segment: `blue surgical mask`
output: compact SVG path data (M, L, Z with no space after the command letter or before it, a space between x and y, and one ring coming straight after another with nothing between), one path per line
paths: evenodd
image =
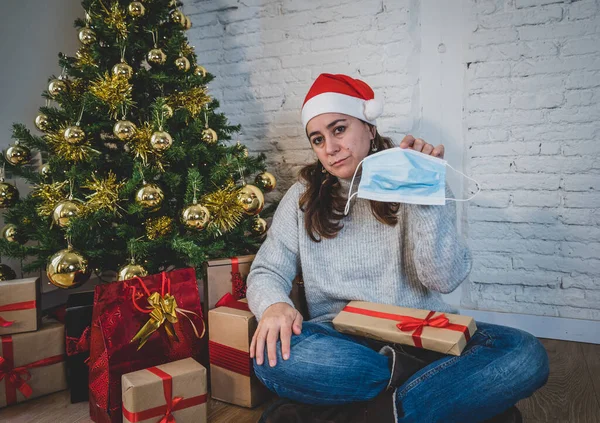
M479 193L480 187L477 182L452 167L444 160L410 149L395 147L368 156L360 162L356 169L349 189L347 202L344 214L348 215L351 198L355 196L362 198L384 202L393 202L426 205L445 205L445 200L458 201L469 201ZM446 174L446 166L475 182L477 186L477 192L467 199L445 198ZM352 188L358 169L362 164L362 174L357 192L351 195Z

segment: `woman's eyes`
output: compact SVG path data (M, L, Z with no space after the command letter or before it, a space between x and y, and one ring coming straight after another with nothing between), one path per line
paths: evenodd
M339 126L333 129L333 131L334 135L338 135L344 132L345 132L346 127L344 126ZM323 141L323 137L314 137L312 141L313 144L318 145L322 143Z

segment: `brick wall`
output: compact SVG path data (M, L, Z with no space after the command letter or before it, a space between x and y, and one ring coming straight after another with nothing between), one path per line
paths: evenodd
M463 289L463 305L483 309L600 320L600 101L600 2L592 0L464 0L465 22L449 23L465 33L463 51L459 52L464 63L464 96L455 100L464 104L465 172L480 181L484 190L463 212L463 228L473 251L475 262L471 276ZM279 195L290 186L299 168L314 159L300 123L300 106L308 88L319 72L347 73L366 80L386 100L385 115L379 119L379 131L399 141L403 134L417 130L422 116L420 92L421 4L420 0L207 0L185 0L184 12L192 17L194 25L188 34L202 64L217 77L208 87L231 122L243 124L239 139L253 152L266 152L270 167L279 180Z

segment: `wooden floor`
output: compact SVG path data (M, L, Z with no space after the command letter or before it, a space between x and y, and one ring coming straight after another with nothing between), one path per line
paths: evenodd
M548 383L531 397L521 401L518 405L524 416L524 423L600 423L600 345L541 339L549 354L551 371ZM21 423L90 423L87 403L70 404L68 392L64 391L0 410L0 422ZM209 403L209 423L255 423L266 405L250 410L225 404L211 399Z

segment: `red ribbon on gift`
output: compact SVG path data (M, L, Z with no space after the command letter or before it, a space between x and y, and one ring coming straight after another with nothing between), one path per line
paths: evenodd
M163 390L166 402L167 404L139 412L130 412L123 406L123 416L132 423L140 422L144 420L162 416L161 420L157 423L175 423L176 420L172 413L176 411L205 403L207 400L207 394L205 394L189 398L177 397L173 397L172 390L172 376L156 367L145 369L160 377L163 383Z
M243 279L239 270L239 259L236 257L234 257L230 259L231 261L231 265L232 269L231 273L232 277L232 288L231 292L236 299L246 298L246 289L247 291L246 283Z
M463 333L468 343L470 336L467 326L450 323L448 319L443 313L433 318L431 317L437 312L433 311L429 311L428 315L423 319L415 317L369 310L350 306L346 306L342 311L390 320L398 321L397 328L402 331L414 331L412 335L413 342L416 347L423 348L421 336L425 326L429 326L461 332Z
M248 304L245 302L237 300L232 294L227 293L215 304L215 308L221 307L223 306L245 311L250 311Z
M9 304L0 306L0 312L18 311L32 309L36 309L36 301L25 301L27 302L22 302ZM5 327L3 328L9 327L15 323L15 321L8 321L0 316L0 327Z
M15 368L14 363L13 341L11 336L2 336L2 350L3 356L0 356L0 381L6 378L6 399L7 405L16 403L17 399L17 389L28 399L33 393L31 386L27 382L31 379L31 375L29 369L46 366L62 362L64 358L63 354L39 360L29 364Z
M225 345L214 342L209 340L209 359L210 363L217 366L248 377L251 375L252 367L252 360L249 355L249 352L242 351Z
M90 349L90 342L91 326L87 326L79 338L75 337L66 336L66 352L67 356L72 356L81 353L88 352Z

